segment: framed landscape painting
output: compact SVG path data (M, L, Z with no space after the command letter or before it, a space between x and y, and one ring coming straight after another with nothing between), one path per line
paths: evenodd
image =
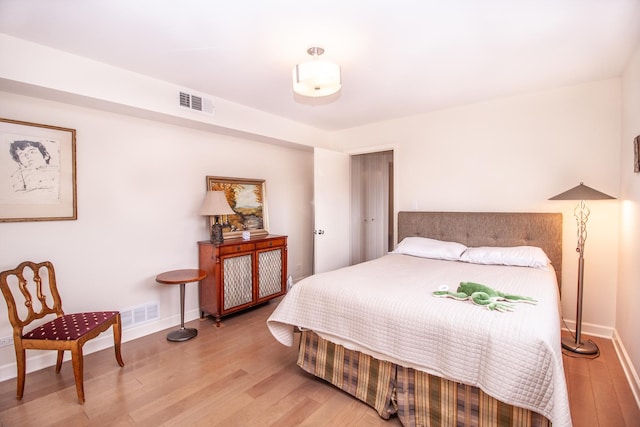
M72 129L0 118L0 222L71 220L77 219L76 184L76 131Z
M268 234L268 220L266 202L266 180L257 179L235 178L226 177L206 176L207 191L223 191L230 206L236 215L221 215L220 222L223 227L223 235L225 239L230 238L242 237L242 231L249 231L251 236ZM210 217L210 227L216 219Z

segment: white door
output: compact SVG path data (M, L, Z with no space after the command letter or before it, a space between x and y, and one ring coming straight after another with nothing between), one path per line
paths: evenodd
M350 199L349 195L350 181L350 159L348 154L319 148L314 148L314 274L336 269L350 264Z

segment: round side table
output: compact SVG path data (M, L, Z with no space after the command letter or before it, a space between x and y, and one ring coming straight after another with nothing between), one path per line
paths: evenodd
M180 302L181 306L180 310L181 318L181 326L179 330L170 332L167 336L167 340L177 342L186 341L195 337L198 331L194 328L184 328L184 310L185 288L185 283L196 282L206 278L207 274L204 270L194 269L182 269L180 270L175 270L162 273L156 277L156 282L164 284L180 284Z

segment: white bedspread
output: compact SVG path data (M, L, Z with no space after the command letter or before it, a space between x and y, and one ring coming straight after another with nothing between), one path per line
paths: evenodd
M559 303L555 272L523 267L488 266L449 261L442 261L397 254L390 254L376 260L306 278L293 286L267 321L270 331L281 344L291 346L293 342L293 326L309 329L334 342L379 358L480 388L490 395L506 403L533 410L547 417L555 427L572 426L561 353ZM464 301L433 297L431 293L446 284L454 292L461 280L481 283L506 293L533 297L539 301L537 305L518 304L514 312L501 313Z

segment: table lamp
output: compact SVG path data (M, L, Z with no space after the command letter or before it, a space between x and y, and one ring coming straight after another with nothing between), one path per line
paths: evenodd
M615 198L585 185L581 182L578 186L550 198L549 200L578 200L579 202L573 211L577 222L577 245L576 250L579 254L578 270L577 299L576 330L574 338L570 337L562 337L562 347L567 350L576 353L589 355L598 353L598 348L596 344L591 341L583 342L581 340L582 307L583 291L584 263L584 247L587 236L586 224L590 213L590 211L585 201L590 200L615 199Z
M207 191L204 201L200 209L199 215L214 216L215 220L211 230L211 241L215 244L220 244L224 242L222 226L219 222L220 215L234 215L235 213L231 208L226 198L224 191Z

